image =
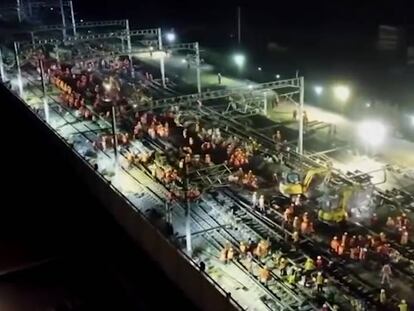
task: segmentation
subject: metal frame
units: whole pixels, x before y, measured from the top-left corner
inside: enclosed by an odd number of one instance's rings
[[[89,28],[107,27],[116,26],[120,26],[125,27],[127,19],[122,20],[98,21],[95,21],[79,23],[75,24],[76,29]],[[35,33],[38,32],[44,32],[57,30],[61,30],[63,26],[59,24],[55,24],[57,25],[46,25],[37,27],[30,31]],[[69,29],[73,29],[73,25],[72,26],[68,26],[65,28]]]
[[[207,189],[226,186],[228,183],[228,177],[233,173],[229,167],[225,164],[216,165],[195,170],[189,171],[188,176],[191,181],[191,184],[195,183],[199,185],[204,191]]]
[[[190,105],[197,101],[201,102],[205,100],[210,100],[220,98],[227,97],[235,93],[249,93],[253,94],[256,92],[264,92],[265,95],[269,91],[278,90],[286,88],[294,88],[294,91],[289,91],[284,94],[277,93],[278,97],[285,96],[290,100],[299,106],[299,124],[298,143],[297,150],[300,155],[303,155],[303,132],[304,128],[303,123],[304,99],[304,77],[300,77],[291,79],[279,80],[258,84],[254,84],[247,86],[238,87],[200,93],[167,98],[154,101],[153,104],[152,109],[159,109],[166,108],[172,105]],[[263,106],[256,103],[251,103],[248,109],[252,110],[255,109],[262,108],[263,112],[267,109],[267,100],[263,100]],[[292,97],[296,94],[299,94],[299,102],[294,101]]]
[[[301,86],[298,78],[294,78],[292,79],[280,80],[258,84],[253,84],[249,87],[243,86],[234,87],[220,90],[208,91],[198,94],[197,93],[155,100],[154,103],[153,109],[158,109],[162,108],[167,107],[172,104],[182,103],[183,104],[190,104],[198,100],[202,101],[207,100],[216,99],[226,97],[239,92],[244,93],[248,92],[273,90],[292,87],[299,89]],[[295,90],[297,91],[287,93],[290,94],[298,94],[300,90]]]
[[[60,0],[55,0],[57,1],[45,2],[46,1],[30,2],[29,0],[29,7],[33,8],[46,7],[60,7]],[[69,1],[63,1],[63,5],[66,6],[70,6]]]
[[[78,35],[77,37],[68,37],[64,40],[56,39],[38,39],[34,41],[36,46],[47,44],[59,44],[63,43],[63,44],[83,42],[85,41],[100,40],[115,38],[122,38],[129,37],[133,36],[150,35],[154,35],[154,29],[146,29],[144,30],[136,30],[128,32],[129,31],[122,31],[99,34]],[[28,41],[23,41],[22,44],[28,44]],[[152,40],[144,40],[146,43]],[[29,43],[32,44],[32,42]]]

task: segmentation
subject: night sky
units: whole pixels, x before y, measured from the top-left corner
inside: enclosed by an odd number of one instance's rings
[[[130,19],[138,18],[146,23],[153,22],[179,23],[184,22],[194,24],[200,21],[213,23],[220,22],[233,18],[235,7],[240,4],[247,14],[246,18],[257,25],[272,27],[323,27],[335,24],[343,24],[359,26],[367,26],[382,23],[403,24],[413,19],[414,13],[412,1],[293,1],[250,1],[244,3],[240,1],[190,1],[186,0],[174,1],[142,1],[120,0],[116,1],[117,6],[109,5],[102,5],[102,1],[87,1],[75,0],[79,12],[104,16],[112,16],[123,17],[126,13]]]

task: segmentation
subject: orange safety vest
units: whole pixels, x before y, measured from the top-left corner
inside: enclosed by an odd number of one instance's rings
[[[308,232],[309,225],[309,221],[304,220],[303,222],[302,220],[301,227],[301,233],[303,234],[307,234]]]
[[[239,248],[241,253],[241,254],[245,254],[247,251],[247,246],[243,243],[241,243]]]
[[[338,254],[339,255],[343,255],[343,254],[345,250],[345,246],[344,244],[340,244],[338,247],[338,252],[337,250]]]
[[[332,240],[330,245],[332,250],[336,252],[338,252],[339,243],[337,239],[334,239]]]
[[[269,270],[265,269],[261,269],[260,274],[260,281],[263,282],[263,283],[268,281],[270,276],[270,274]]]
[[[342,244],[346,245],[347,239],[347,235],[343,234],[341,238],[341,244]]]

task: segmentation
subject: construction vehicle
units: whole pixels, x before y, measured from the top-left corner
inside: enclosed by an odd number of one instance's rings
[[[305,195],[307,197],[313,196],[312,195],[313,190],[322,184],[326,184],[329,180],[331,175],[332,167],[330,164],[328,167],[315,168],[308,170],[302,181],[300,174],[296,172],[289,172],[284,179],[280,181],[279,187],[279,191],[284,195],[288,197],[299,196]]]
[[[324,194],[319,200],[320,204],[320,208],[318,212],[318,218],[322,221],[328,223],[335,224],[343,222],[348,219],[348,202],[351,197],[353,193],[352,187],[347,187],[338,193],[332,194]]]
[[[338,188],[331,188],[330,193],[326,193],[318,199],[320,208],[318,212],[318,219],[329,224],[338,224],[346,221],[351,217],[359,219],[369,218],[372,213],[371,208],[373,204],[372,199],[373,186],[351,185],[347,186],[341,186]]]

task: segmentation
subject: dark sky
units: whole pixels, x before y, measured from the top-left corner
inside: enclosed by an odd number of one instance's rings
[[[178,22],[186,21],[187,22],[208,21],[212,23],[222,21],[234,17],[236,5],[241,4],[245,17],[259,24],[274,26],[306,26],[314,27],[340,23],[352,25],[363,25],[375,23],[391,23],[403,24],[405,20],[413,20],[414,14],[414,1],[360,1],[350,0],[346,1],[340,0],[323,1],[319,0],[311,1],[253,1],[245,2],[228,0],[218,1],[190,1],[186,0],[172,1],[156,1],[117,0],[115,7],[107,0],[108,5],[102,5],[102,1],[73,0],[79,11],[86,12],[92,12],[103,17],[108,14],[140,18],[146,22],[150,19],[155,21]]]

